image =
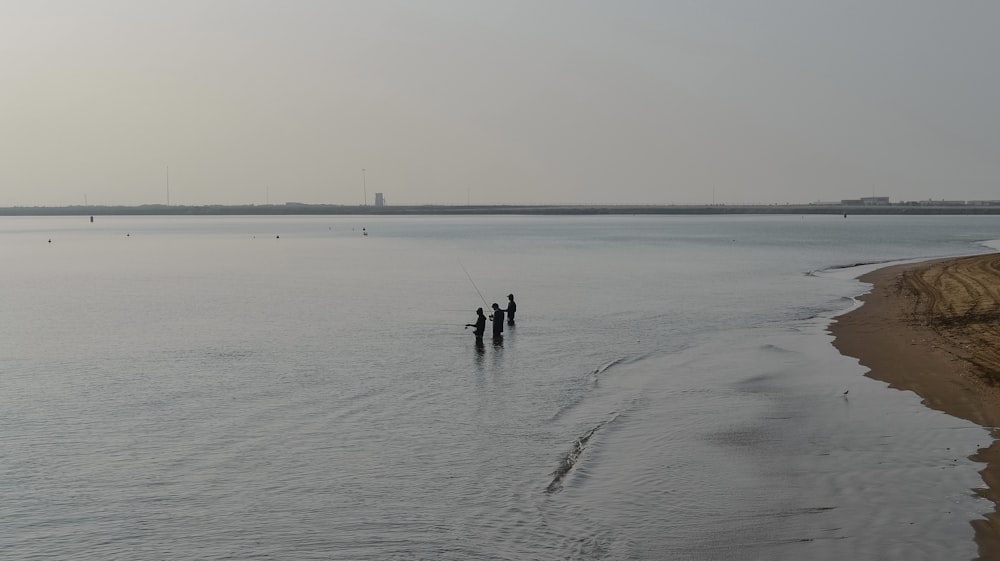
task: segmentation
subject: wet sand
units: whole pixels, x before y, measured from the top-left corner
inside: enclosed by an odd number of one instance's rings
[[[1000,422],[1000,257],[999,253],[888,267],[862,276],[860,280],[873,284],[872,291],[861,298],[865,305],[837,319],[831,327],[835,345],[843,354],[854,357],[870,370],[868,377],[887,382],[891,387],[916,392],[927,406],[993,429],[994,443],[988,448],[981,449],[971,458],[987,464],[981,473],[987,486],[978,493],[994,502],[998,509],[982,520],[972,521],[982,560],[1000,560],[1000,446],[998,442]]]

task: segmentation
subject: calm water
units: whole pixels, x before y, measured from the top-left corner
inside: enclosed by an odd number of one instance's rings
[[[984,429],[921,407],[916,397],[863,377],[864,369],[832,348],[826,327],[865,287],[853,279],[867,264],[982,252],[984,241],[1000,239],[1000,217],[612,217],[108,217],[0,218],[0,558],[7,560],[436,559],[677,559],[972,559],[977,553],[970,524],[993,507],[972,493],[982,482],[968,456],[990,441]],[[501,344],[476,350],[468,324],[484,301],[493,303],[514,292],[520,311]]]

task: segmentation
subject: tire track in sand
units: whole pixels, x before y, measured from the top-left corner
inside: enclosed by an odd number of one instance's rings
[[[902,275],[899,288],[913,296],[912,322],[929,327],[953,345],[958,356],[976,366],[984,380],[993,385],[1000,385],[1000,254],[991,254],[943,261],[924,268],[908,271]]]

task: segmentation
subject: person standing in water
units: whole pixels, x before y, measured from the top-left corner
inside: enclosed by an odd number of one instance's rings
[[[475,342],[477,346],[483,346],[483,335],[485,331],[486,316],[485,316],[482,308],[481,307],[476,310],[477,314],[476,324],[466,324],[466,327],[474,327]]]
[[[502,339],[504,316],[504,310],[500,308],[497,303],[493,303],[492,306],[493,310],[493,314],[490,316],[493,323],[493,337],[495,341]]]
[[[509,293],[508,297],[509,301],[506,310],[508,325],[513,326],[515,322],[514,320],[517,306],[514,300],[514,295]]]

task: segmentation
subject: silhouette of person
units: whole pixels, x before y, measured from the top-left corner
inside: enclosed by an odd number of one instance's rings
[[[515,321],[516,305],[513,294],[509,294],[508,297],[509,301],[506,310],[507,315],[508,325],[514,325]]]
[[[504,315],[504,310],[500,308],[497,303],[493,303],[492,306],[493,310],[493,314],[490,316],[493,323],[493,336],[494,340],[502,339]]]
[[[466,327],[475,327],[474,332],[476,345],[479,346],[483,345],[483,335],[485,331],[486,316],[485,316],[482,308],[481,307],[476,310],[477,314],[477,318],[475,324],[466,324]]]

